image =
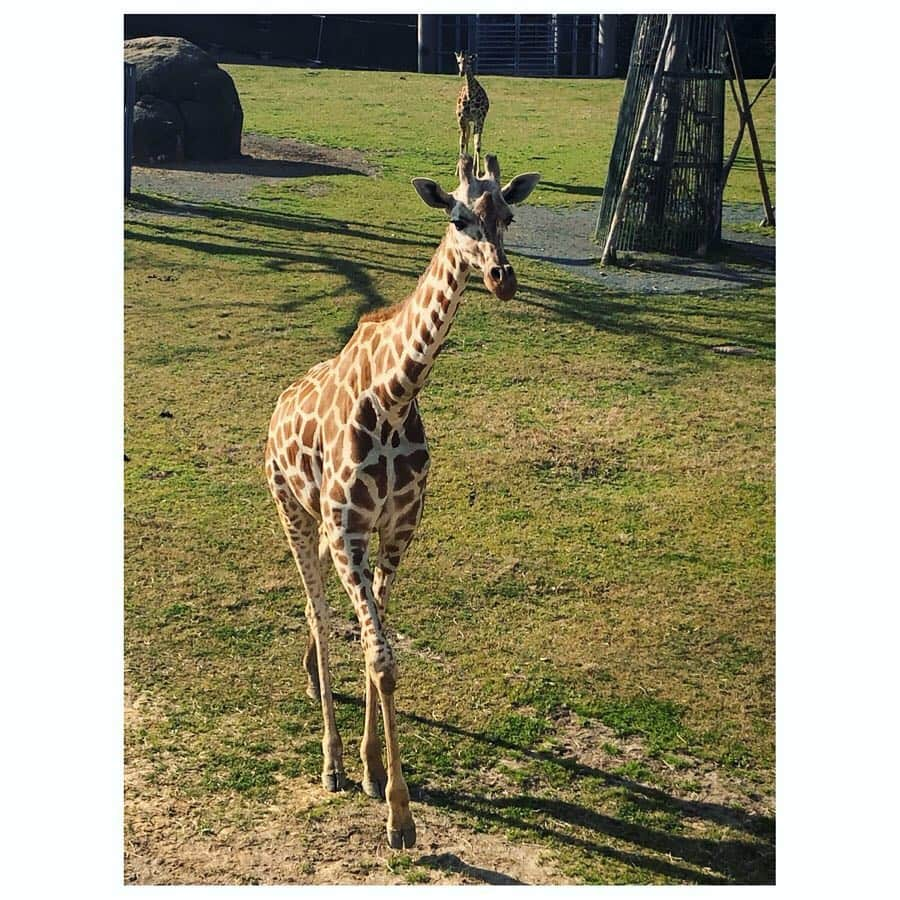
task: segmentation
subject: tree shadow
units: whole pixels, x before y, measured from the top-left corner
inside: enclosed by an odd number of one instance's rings
[[[677,816],[680,822],[699,819],[752,836],[757,841],[690,837],[613,817],[583,805],[525,793],[505,797],[448,790],[423,784],[410,783],[411,794],[417,801],[473,816],[544,840],[548,839],[676,880],[714,884],[772,884],[775,877],[775,818],[718,803],[682,799],[667,792],[548,751],[536,749],[414,713],[399,712],[401,719],[491,746],[514,751],[534,761],[553,765],[580,778],[591,778],[622,791],[624,800],[641,810]],[[605,837],[638,845],[639,851],[621,850],[602,841]],[[335,692],[335,700],[362,707],[362,699]],[[579,836],[573,829],[582,828],[590,837]],[[661,854],[665,858],[649,855],[639,850]]]
[[[352,220],[340,220],[318,215],[303,215],[232,204],[222,201],[208,202],[190,201],[172,197],[134,193],[128,198],[127,207],[142,211],[175,216],[203,217],[224,222],[237,222],[274,229],[332,234],[405,246],[431,246],[430,242],[422,238],[422,232],[393,225],[378,226]]]
[[[408,255],[399,248],[430,248],[430,243],[422,238],[420,233],[390,226],[373,226],[368,223],[341,221],[321,216],[304,216],[218,202],[195,202],[160,196],[134,193],[129,200],[129,207],[139,211],[177,217],[209,220],[211,224],[229,225],[236,222],[260,227],[270,231],[300,232],[323,237],[323,241],[308,249],[266,238],[235,237],[225,232],[169,225],[163,222],[132,221],[124,233],[127,240],[173,246],[204,254],[251,257],[263,260],[264,264],[278,271],[292,265],[301,265],[308,271],[333,274],[342,278],[338,286],[321,297],[353,297],[354,303],[346,323],[337,329],[338,338],[344,342],[354,333],[359,317],[392,301],[377,289],[369,272],[380,271],[412,278],[417,277],[428,261],[424,257],[420,268],[411,266]],[[273,307],[280,312],[291,313],[305,305],[309,300],[277,302]],[[358,241],[373,242],[374,248],[359,247]],[[341,238],[354,245],[344,246],[330,238]],[[398,247],[396,254],[384,249],[384,245]]]
[[[170,162],[136,161],[135,164],[143,168],[168,171],[252,176],[257,177],[292,178],[324,177],[343,175],[367,176],[367,172],[350,167],[332,165],[318,162],[310,162],[295,160],[263,158],[244,155],[230,159],[215,161],[191,160],[176,163]]]
[[[724,343],[733,343],[751,347],[761,353],[775,354],[774,309],[769,312],[756,303],[748,303],[737,295],[693,292],[690,296],[658,294],[648,295],[609,290],[592,282],[563,277],[544,279],[542,283],[522,290],[516,299],[523,304],[544,310],[563,320],[583,323],[602,332],[646,339],[636,347],[641,353],[656,359],[661,351],[670,355],[673,361],[689,362],[693,365],[701,364],[713,346]]]

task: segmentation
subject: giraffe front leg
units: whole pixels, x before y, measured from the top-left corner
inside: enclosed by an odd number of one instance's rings
[[[412,848],[416,841],[416,829],[409,807],[410,797],[407,785],[402,774],[400,759],[399,744],[393,689],[387,690],[382,683],[379,687],[384,724],[388,774],[386,796],[389,808],[387,824],[388,844],[393,849]]]
[[[367,683],[366,728],[360,753],[367,771],[363,781],[370,780],[371,795],[386,798],[389,807],[387,825],[388,843],[393,848],[414,847],[416,832],[409,806],[409,791],[402,774],[395,712],[393,699],[398,673],[393,651],[383,630],[382,617],[376,598],[373,575],[368,566],[368,536],[361,533],[345,534],[336,529],[330,535],[335,565],[340,579],[352,602],[361,626],[361,640],[365,658]],[[387,768],[385,773],[378,750],[375,704],[376,697],[381,704],[387,751]],[[383,777],[383,795],[379,791]]]
[[[360,746],[360,755],[363,765],[363,790],[370,797],[380,800],[386,800],[387,773],[382,759],[380,742],[378,734],[378,689],[367,671],[366,677],[365,712],[365,722],[363,735]]]
[[[481,150],[482,132],[480,126],[474,132],[474,172],[476,173],[476,177],[481,177],[481,161],[482,157]]]
[[[461,120],[460,125],[461,134],[460,141],[460,155],[468,155],[469,151],[469,146],[472,139],[472,122],[468,120]]]
[[[363,790],[371,798],[384,800],[387,782],[387,773],[382,759],[381,746],[378,734],[378,716],[379,696],[377,687],[367,671],[366,679],[364,731],[360,745],[360,755],[363,765]],[[383,627],[385,619],[387,600],[394,574],[387,576],[379,561],[373,580],[373,594],[380,619]]]

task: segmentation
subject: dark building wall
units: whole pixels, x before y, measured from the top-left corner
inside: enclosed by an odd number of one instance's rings
[[[322,17],[307,15],[129,15],[125,16],[125,38],[154,35],[182,36],[208,50],[254,56],[261,59],[278,59],[305,65],[318,58],[327,67],[416,71],[418,67],[417,15],[327,15],[322,26]],[[775,15],[734,15],[732,19],[745,76],[751,78],[766,77],[775,59]],[[636,15],[619,15],[616,76],[626,77]],[[451,55],[440,70],[456,71]],[[466,30],[460,29],[463,50],[466,43]],[[447,29],[449,40],[454,41],[453,29]],[[320,26],[322,30],[321,50],[319,46]],[[579,56],[586,51],[579,44]]]
[[[372,15],[368,16],[330,15],[323,17],[309,15],[136,15],[125,15],[125,39],[154,35],[181,36],[204,48],[226,56],[230,53],[254,56],[262,60],[272,59],[288,61],[303,65],[311,63],[318,57],[322,65],[334,68],[355,68],[415,71],[417,67],[417,15]]]
[[[744,76],[748,78],[763,78],[767,77],[775,60],[775,14],[748,14],[746,15],[732,15],[731,19]],[[616,75],[623,78],[627,75],[629,59],[637,19],[637,15],[623,15],[619,16]]]
[[[750,78],[766,78],[775,62],[776,50],[776,15],[747,15],[732,15],[732,22],[742,67],[745,77]]]

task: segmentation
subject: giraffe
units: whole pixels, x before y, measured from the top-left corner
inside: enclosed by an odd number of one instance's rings
[[[475,174],[479,173],[481,162],[481,141],[484,124],[489,108],[489,102],[487,94],[472,72],[472,64],[477,55],[464,52],[456,52],[455,56],[458,64],[460,78],[465,76],[466,82],[461,88],[456,102],[456,113],[460,131],[460,155],[468,152],[469,141],[474,132],[474,154]]]
[[[502,238],[513,217],[510,205],[526,200],[541,176],[534,173],[518,175],[501,189],[499,163],[489,154],[484,179],[474,175],[472,157],[461,155],[457,168],[459,186],[450,194],[429,178],[413,178],[413,186],[425,204],[446,211],[451,221],[430,263],[413,292],[396,306],[364,315],[340,354],[316,365],[281,393],[270,423],[264,461],[268,484],[306,591],[309,634],[304,660],[310,698],[320,702],[324,722],[322,785],[332,792],[346,787],[342,742],[337,730],[330,679],[328,644],[330,612],[324,588],[325,565],[331,560],[359,620],[366,675],[364,731],[360,747],[365,794],[388,802],[387,833],[390,848],[413,847],[417,836],[402,772],[394,697],[398,674],[397,660],[384,630],[385,614],[398,567],[422,515],[429,454],[417,400],[454,319],[471,268],[481,272],[486,289],[503,301],[514,297],[517,277],[505,254]],[[383,764],[377,729],[379,705],[384,728],[387,767]],[[369,546],[372,533],[380,537],[374,569],[370,564]]]

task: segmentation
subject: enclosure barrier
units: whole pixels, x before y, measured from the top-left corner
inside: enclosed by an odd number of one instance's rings
[[[131,192],[131,178],[133,147],[133,119],[136,90],[136,64],[124,62],[124,93],[125,101],[124,110],[125,116],[124,129],[124,193],[127,198]]]
[[[638,19],[616,134],[595,235],[605,246],[603,263],[618,249],[647,250],[680,254],[703,253],[721,240],[721,181],[724,128],[724,88],[726,76],[725,17],[710,15],[645,15]]]

